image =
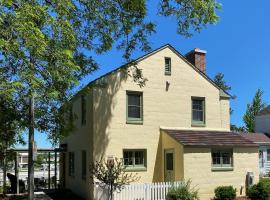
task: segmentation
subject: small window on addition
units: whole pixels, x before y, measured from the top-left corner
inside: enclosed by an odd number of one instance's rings
[[[205,126],[205,98],[199,97],[192,97],[192,126]]]
[[[167,57],[165,57],[165,75],[171,75],[171,58]]]
[[[215,149],[213,150],[212,148],[212,171],[220,171],[233,170],[233,150],[231,149],[220,149],[222,150]]]
[[[123,150],[123,161],[126,168],[126,171],[146,171],[146,151],[145,149],[142,149],[138,150]]]

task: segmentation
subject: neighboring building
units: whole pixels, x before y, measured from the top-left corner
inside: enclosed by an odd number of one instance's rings
[[[259,112],[255,119],[255,128],[256,132],[265,133],[266,133],[270,134],[270,104],[269,106]]]
[[[270,171],[270,138],[266,135],[262,133],[246,133],[247,134],[242,134],[245,138],[259,145],[260,146],[259,151],[259,162],[260,172],[260,176],[268,176],[268,174]]]
[[[72,100],[73,107],[75,131],[61,142],[61,146],[66,148],[67,152],[62,154],[62,164],[61,173],[64,186],[87,199],[93,199],[93,185],[90,180],[89,165],[94,161],[114,157],[123,158],[124,163],[127,167],[126,171],[137,172],[140,177],[140,182],[155,182],[185,180],[191,179],[193,184],[198,188],[202,200],[213,198],[214,188],[221,185],[233,185],[237,190],[238,194],[245,192],[246,172],[253,172],[256,182],[259,177],[258,145],[235,134],[230,132],[229,95],[218,87],[214,83],[206,74],[205,56],[207,52],[197,49],[191,51],[186,57],[182,55],[170,45],[165,45],[136,60],[137,66],[148,80],[145,87],[139,87],[134,81],[133,77],[127,75],[135,68],[123,66],[89,83],[86,91],[77,93]]]

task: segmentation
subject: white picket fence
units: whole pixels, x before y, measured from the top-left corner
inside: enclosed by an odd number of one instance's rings
[[[160,183],[150,183],[132,184],[124,186],[122,190],[117,192],[114,192],[114,196],[113,200],[165,200],[168,192],[171,187],[176,187],[180,186],[183,182],[162,182]],[[95,200],[107,200],[109,195],[108,190],[105,190],[96,185],[95,192]]]

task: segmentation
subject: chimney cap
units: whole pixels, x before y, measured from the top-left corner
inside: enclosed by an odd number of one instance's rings
[[[186,56],[192,53],[196,52],[197,53],[201,53],[205,54],[208,52],[206,50],[202,50],[199,48],[194,48],[194,49],[187,53]]]

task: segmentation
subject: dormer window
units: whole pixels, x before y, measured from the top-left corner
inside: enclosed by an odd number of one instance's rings
[[[171,58],[167,57],[165,57],[165,75],[171,75]]]

